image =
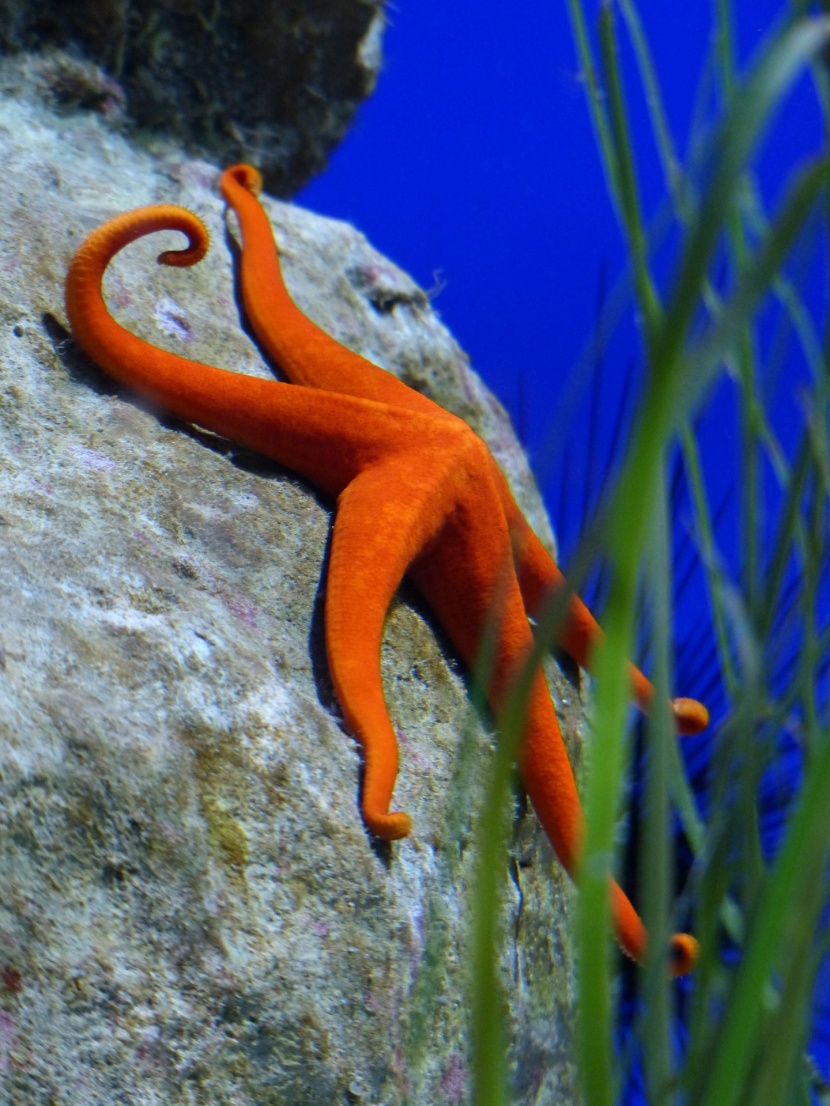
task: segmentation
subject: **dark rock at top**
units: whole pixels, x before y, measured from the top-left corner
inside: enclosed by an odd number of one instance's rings
[[[226,165],[242,159],[256,163],[263,172],[270,192],[289,197],[325,166],[329,153],[343,136],[359,104],[373,91],[380,63],[380,39],[384,23],[383,0],[177,0],[162,4],[155,0],[51,0],[0,0],[0,49],[8,55],[47,53],[48,62],[29,58],[49,87],[52,102],[86,106],[107,113],[115,110],[142,127],[180,140],[190,149]]]

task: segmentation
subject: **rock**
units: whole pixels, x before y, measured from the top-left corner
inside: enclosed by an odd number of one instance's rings
[[[185,3],[159,3],[155,0],[44,0],[0,0],[0,52],[15,55],[0,67],[0,83],[32,85],[54,105],[70,107],[78,103],[127,118],[147,130],[185,144],[193,152],[227,164],[246,159],[256,161],[276,195],[291,196],[324,166],[332,149],[340,142],[360,103],[372,92],[380,66],[384,0],[191,0]]]
[[[473,819],[494,738],[471,716],[462,673],[412,589],[404,586],[390,613],[382,658],[386,694],[403,753],[395,801],[413,816],[413,835],[389,848],[370,841],[358,816],[359,756],[339,722],[322,647],[322,596],[331,507],[292,474],[199,430],[171,421],[122,391],[81,355],[67,333],[62,288],[68,260],[89,229],[120,211],[153,201],[179,201],[205,218],[214,242],[206,260],[190,271],[156,266],[164,235],[129,247],[107,274],[108,301],[123,323],[154,343],[245,373],[271,375],[240,323],[216,167],[171,151],[136,150],[97,113],[50,114],[29,100],[0,97],[4,200],[0,214],[0,1022],[0,1085],[9,1106],[360,1104],[366,1106],[470,1102],[465,959],[475,854]],[[419,289],[350,227],[268,200],[290,287],[302,307],[335,336],[465,417],[490,441],[535,526],[552,540],[529,471],[501,406],[488,394]],[[532,813],[518,803],[506,880],[500,967],[508,1007],[515,1103],[558,1104],[576,1100],[571,1032],[574,967],[565,932],[573,893]],[[566,735],[577,754],[580,707],[572,685],[551,669]]]

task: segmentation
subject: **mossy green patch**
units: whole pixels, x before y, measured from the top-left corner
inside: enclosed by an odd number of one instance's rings
[[[250,767],[238,740],[228,733],[217,733],[212,730],[189,729],[183,737],[194,753],[196,774],[198,782],[200,805],[208,826],[208,839],[223,865],[238,877],[244,877],[250,852],[249,840],[239,818],[239,812],[244,809],[250,790]]]

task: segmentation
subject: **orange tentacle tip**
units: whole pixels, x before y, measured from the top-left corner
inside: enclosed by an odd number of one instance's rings
[[[174,229],[186,234],[189,240],[187,247],[162,251],[157,257],[157,263],[172,267],[185,268],[197,264],[206,256],[210,243],[210,239],[208,231],[202,220],[195,213],[183,208],[176,209],[177,225],[166,228],[162,225],[157,229]]]
[[[669,943],[669,963],[671,975],[677,977],[686,975],[693,969],[697,960],[699,951],[699,944],[695,938],[688,934],[683,933],[674,935]]]
[[[703,704],[696,700],[688,698],[675,698],[671,703],[678,733],[683,736],[689,736],[699,733],[709,725],[710,718],[708,710]]]
[[[240,163],[225,169],[220,178],[220,189],[224,193],[224,185],[227,180],[232,180],[256,196],[261,193],[263,185],[262,177],[259,171],[254,167],[244,163]]]
[[[405,812],[389,812],[375,813],[369,812],[364,809],[363,814],[364,823],[369,831],[375,836],[388,841],[398,840],[411,835],[411,819]]]

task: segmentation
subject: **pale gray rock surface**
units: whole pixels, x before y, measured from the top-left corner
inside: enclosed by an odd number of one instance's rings
[[[106,293],[117,318],[148,340],[191,357],[267,378],[269,370],[240,326],[216,167],[165,151],[136,151],[93,112],[57,117],[28,102],[0,98],[4,202],[0,211],[0,886],[0,1101],[11,1106],[399,1106],[470,1102],[464,973],[474,856],[473,817],[494,738],[471,717],[462,674],[414,593],[405,587],[390,612],[382,657],[386,694],[403,752],[395,803],[413,816],[413,836],[390,847],[373,846],[360,821],[358,748],[338,722],[322,645],[322,595],[331,506],[290,473],[200,431],[172,423],[114,385],[79,353],[64,327],[63,280],[69,259],[86,233],[109,216],[145,203],[174,200],[201,214],[214,243],[207,259],[193,270],[162,269],[153,258],[179,236],[158,236],[129,248],[110,269]],[[302,307],[336,337],[468,419],[490,443],[535,526],[551,541],[537,492],[503,410],[488,394],[418,288],[350,227],[268,200],[291,290]],[[531,811],[517,805],[503,914],[502,978],[508,1002],[515,1102],[537,1106],[575,1101],[572,1041],[573,962],[565,934],[573,893]],[[551,671],[567,738],[576,748],[581,711],[574,687]]]

